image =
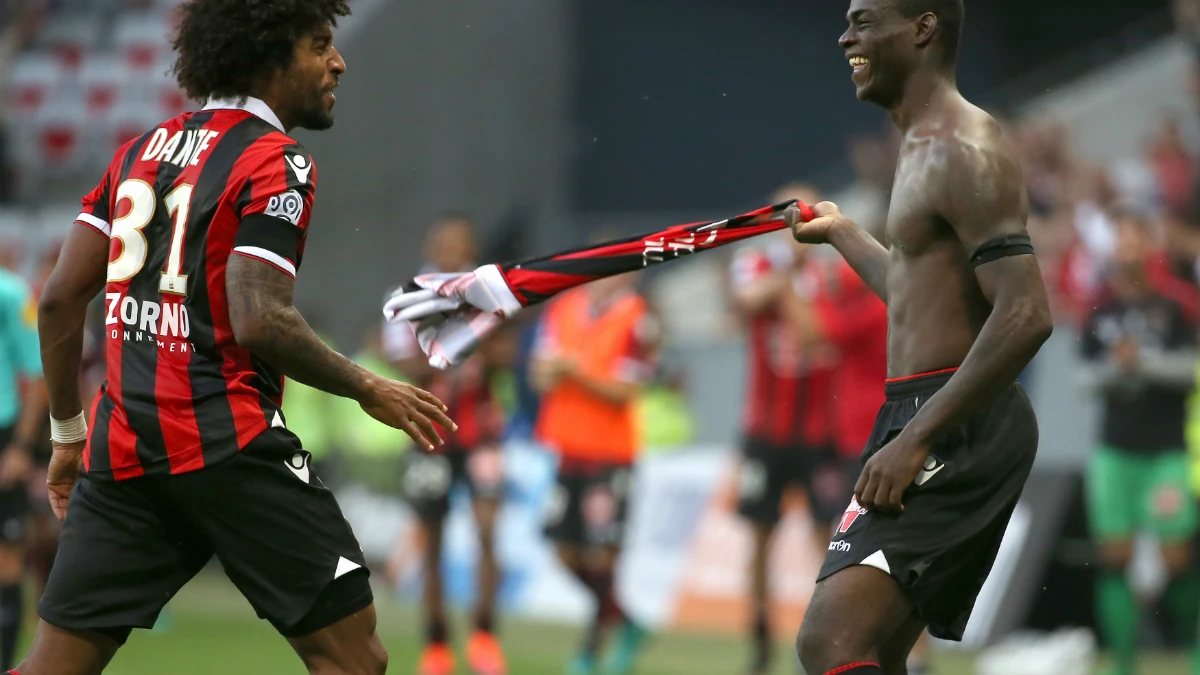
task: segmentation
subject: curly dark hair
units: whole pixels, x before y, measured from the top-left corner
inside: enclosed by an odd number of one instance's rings
[[[192,100],[203,102],[210,98],[243,98],[274,73],[288,68],[292,61],[296,42],[307,33],[324,24],[336,26],[338,17],[350,15],[347,0],[188,0],[181,8],[181,20],[172,44],[178,56],[172,70],[180,86]]]

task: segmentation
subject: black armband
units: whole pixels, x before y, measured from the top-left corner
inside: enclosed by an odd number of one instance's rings
[[[971,256],[970,261],[973,268],[1005,257],[1021,255],[1031,255],[1035,253],[1030,237],[1026,234],[1010,234],[994,238],[980,245]]]

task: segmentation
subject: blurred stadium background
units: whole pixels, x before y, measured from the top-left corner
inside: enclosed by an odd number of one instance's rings
[[[875,227],[885,215],[896,140],[880,111],[854,101],[838,39],[846,3],[821,0],[438,0],[357,0],[336,39],[348,63],[332,133],[297,135],[321,163],[322,187],[297,304],[332,345],[382,369],[391,368],[380,345],[379,305],[384,293],[420,269],[427,227],[446,212],[467,213],[478,228],[481,261],[506,260],[578,244],[599,230],[624,233],[728,214],[763,204],[784,182],[808,182],[864,224]],[[963,645],[936,644],[935,673],[972,673],[988,650],[1025,650],[1011,673],[1069,672],[1055,658],[1086,668],[1091,648],[1073,629],[1096,630],[1093,591],[1098,554],[1087,527],[1083,475],[1098,429],[1098,403],[1076,383],[1080,332],[1115,246],[1110,207],[1129,204],[1154,215],[1164,268],[1195,292],[1200,262],[1200,8],[1196,0],[1068,3],[1028,0],[969,0],[959,86],[1004,120],[1021,153],[1032,204],[1030,225],[1060,327],[1025,375],[1043,430],[1038,462]],[[740,673],[746,659],[748,533],[732,509],[746,367],[745,334],[731,309],[727,251],[646,272],[638,282],[665,327],[657,373],[639,400],[645,449],[637,466],[634,514],[617,580],[622,599],[657,632],[637,673]],[[190,106],[166,74],[174,0],[0,0],[0,240],[6,265],[22,271],[36,291],[79,204],[119,144]],[[525,376],[536,317],[520,322],[522,347],[512,367],[491,383],[506,407],[506,493],[496,538],[503,575],[500,631],[516,675],[561,673],[591,602],[559,566],[539,533],[555,462],[530,436],[538,405]],[[372,561],[392,672],[412,672],[420,646],[420,539],[399,491],[404,439],[366,423],[356,409],[295,386],[287,402],[290,424],[317,457]],[[179,595],[156,631],[136,635],[109,670],[117,675],[294,672],[300,665],[218,574],[208,574]],[[772,560],[777,639],[786,655],[820,563],[802,499],[788,508]],[[1192,673],[1184,655],[1196,629],[1172,626],[1154,598],[1166,583],[1162,563],[1150,542],[1140,542],[1130,576],[1141,600],[1143,673]],[[475,549],[472,518],[460,494],[445,534],[446,578],[453,606],[470,607]],[[1200,407],[1194,407],[1191,450],[1200,454]],[[84,375],[92,390],[103,377],[101,362]],[[785,658],[774,672],[796,672]]]

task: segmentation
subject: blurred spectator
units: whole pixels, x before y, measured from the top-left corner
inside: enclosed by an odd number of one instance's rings
[[[817,247],[795,243],[788,232],[780,232],[738,252],[733,262],[732,288],[735,304],[746,326],[749,368],[738,484],[738,511],[751,525],[753,540],[751,567],[752,618],[749,632],[754,650],[749,673],[768,673],[773,658],[768,571],[772,537],[781,517],[784,494],[791,486],[804,489],[813,521],[813,547],[822,552],[828,544],[832,525],[843,512],[850,498],[846,469],[834,449],[833,383],[836,364],[833,351],[819,342],[812,304],[815,289],[820,285],[820,262],[815,260]],[[783,188],[771,201],[795,199],[812,204],[821,201],[818,193],[806,186],[794,185]],[[878,384],[882,394],[882,375]]]
[[[628,616],[617,599],[615,573],[624,541],[633,476],[632,466],[640,452],[635,403],[641,387],[653,371],[652,359],[659,341],[659,329],[647,309],[647,303],[635,289],[636,275],[627,274],[591,282],[552,301],[545,311],[531,371],[531,380],[543,396],[536,429],[537,439],[560,455],[556,489],[547,520],[546,534],[556,545],[559,559],[589,592],[595,601],[595,615],[571,666],[571,672],[594,673],[599,650],[609,630],[618,626],[622,630],[608,655],[605,672],[620,674],[628,673],[647,633]]]
[[[407,322],[386,324],[384,339],[386,356],[394,368],[441,399],[459,428],[454,431],[437,428],[446,444],[433,453],[410,453],[406,456],[403,482],[405,497],[420,520],[425,545],[425,584],[424,603],[427,625],[427,642],[418,671],[424,673],[452,672],[453,663],[441,570],[443,532],[453,488],[460,483],[469,488],[480,541],[479,572],[473,630],[467,646],[468,663],[475,672],[505,672],[505,657],[494,635],[494,605],[500,581],[494,538],[495,525],[504,490],[504,466],[499,444],[503,436],[503,411],[493,395],[493,377],[512,367],[516,349],[512,329],[504,328],[485,339],[479,350],[457,368],[441,372],[430,367]],[[477,246],[472,222],[460,213],[443,216],[429,229],[425,249],[426,262],[419,273],[466,272],[476,267]]]
[[[7,112],[5,104],[8,81],[7,73],[13,56],[30,42],[40,24],[43,12],[43,3],[33,0],[0,0],[0,206],[15,200],[16,182],[16,174],[13,162],[11,145],[6,120]]]
[[[1082,351],[1089,364],[1083,374],[1086,386],[1105,402],[1099,446],[1090,461],[1087,477],[1087,495],[1092,532],[1099,545],[1103,570],[1097,586],[1097,608],[1100,624],[1110,648],[1115,652],[1116,675],[1132,675],[1136,657],[1138,608],[1126,576],[1136,533],[1147,529],[1158,537],[1170,583],[1165,596],[1179,629],[1193,637],[1200,590],[1190,565],[1190,540],[1197,531],[1197,505],[1189,496],[1184,434],[1186,398],[1194,386],[1197,338],[1195,317],[1181,303],[1155,286],[1152,269],[1157,249],[1152,222],[1136,214],[1115,215],[1115,239],[1112,260],[1105,267],[1106,297],[1088,319],[1082,338]]]
[[[1180,35],[1191,43],[1200,56],[1200,0],[1173,0],[1173,8],[1176,27]]]
[[[1164,118],[1148,144],[1146,159],[1155,176],[1162,205],[1170,212],[1181,216],[1187,214],[1192,207],[1194,187],[1198,178],[1195,162],[1186,145],[1179,120],[1174,117]]]
[[[845,213],[869,229],[879,229],[886,219],[897,154],[889,140],[872,136],[859,136],[851,139],[849,153],[856,181],[845,191],[838,195],[837,202]]]

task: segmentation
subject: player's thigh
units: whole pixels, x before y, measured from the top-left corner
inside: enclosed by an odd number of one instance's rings
[[[784,464],[790,451],[759,441],[751,439],[744,442],[737,475],[738,513],[752,524],[772,527],[779,521],[782,497],[789,478]]]
[[[488,517],[490,521],[494,521],[495,515],[504,496],[505,484],[505,473],[503,453],[498,446],[486,445],[472,451],[464,456],[462,478],[468,486],[477,518],[481,516]]]
[[[1165,544],[1188,541],[1195,535],[1200,518],[1197,505],[1190,492],[1187,473],[1187,457],[1185,451],[1173,452],[1145,458],[1149,466],[1141,504],[1145,525]]]
[[[403,497],[421,521],[440,521],[446,517],[450,508],[450,495],[454,481],[454,467],[450,457],[441,453],[429,454],[417,451],[409,451],[403,459],[401,484]]]
[[[834,449],[830,447],[808,451],[812,454],[804,469],[803,481],[814,523],[819,528],[825,529],[840,518],[849,503],[853,493],[853,484],[848,481],[848,473],[843,459],[839,457]]]
[[[546,506],[544,518],[544,533],[548,539],[554,542],[559,549],[577,549],[586,546],[587,540],[583,518],[582,503],[586,479],[579,474],[559,470],[557,475]]]
[[[878,662],[884,648],[913,617],[914,608],[893,578],[880,570],[869,566],[856,565],[844,569],[818,582],[803,621],[797,641],[797,648],[804,668],[809,672],[824,673],[849,664],[863,661]]]
[[[38,624],[27,658],[17,666],[16,672],[26,675],[100,675],[120,647],[119,643],[111,637],[92,631],[72,631],[56,627],[42,620]]]
[[[51,572],[37,610],[43,620],[64,630],[99,630],[115,636],[116,642],[123,642],[132,627],[151,628],[168,600],[205,565],[212,555],[207,540],[164,500],[167,479],[156,477],[117,482],[92,480],[84,475],[74,488]]]
[[[1118,449],[1100,445],[1089,459],[1085,484],[1089,522],[1093,538],[1100,540],[1130,539],[1137,531],[1142,511],[1140,507],[1143,497],[1146,471],[1140,458]]]
[[[628,520],[630,496],[633,477],[632,466],[612,464],[587,477],[582,487],[580,506],[586,544],[591,549],[617,549],[622,545]]]
[[[313,632],[288,638],[289,643],[304,662],[310,673],[336,673],[340,675],[375,675],[386,671],[388,658],[386,650],[376,631],[376,612],[372,603],[363,608]]]
[[[372,601],[366,579],[355,592],[343,592],[315,625],[304,623],[329,589],[344,589],[350,584],[332,584],[348,575],[367,575],[363,553],[334,496],[312,472],[306,455],[295,436],[281,428],[265,431],[236,456],[202,471],[173,477],[171,496],[206,535],[224,570],[258,614],[285,636],[295,636],[302,625],[311,633],[362,609]]]

